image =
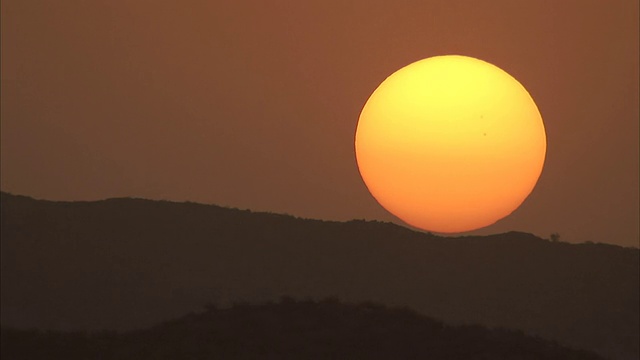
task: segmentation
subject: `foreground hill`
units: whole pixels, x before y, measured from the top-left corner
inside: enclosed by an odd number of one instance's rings
[[[263,301],[286,295],[315,298],[333,296],[349,302],[372,301],[390,305],[408,306],[423,314],[454,323],[472,323],[518,329],[577,348],[593,350],[615,359],[637,359],[639,331],[638,290],[639,250],[600,244],[570,244],[546,241],[529,234],[511,233],[482,237],[440,238],[387,223],[354,221],[344,223],[297,219],[289,216],[228,209],[215,206],[130,199],[116,199],[94,202],[48,202],[2,193],[1,206],[1,320],[3,326],[49,329],[136,329],[196,310],[206,302]]]
[[[237,305],[229,309],[209,308],[206,313],[195,314],[148,329],[120,334],[112,332],[92,333],[70,333],[2,330],[1,358],[18,360],[61,359],[119,359],[292,359],[428,359],[432,360],[457,359],[499,359],[510,360],[525,359],[548,360],[597,360],[602,358],[586,352],[567,349],[552,342],[526,336],[519,332],[503,330],[490,330],[477,326],[451,327],[404,309],[390,309],[373,304],[347,305],[332,300],[297,302],[284,298],[279,304],[271,303],[263,305]]]

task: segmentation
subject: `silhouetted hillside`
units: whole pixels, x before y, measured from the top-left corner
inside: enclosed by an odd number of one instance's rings
[[[372,301],[390,305],[408,306],[423,314],[454,323],[472,323],[518,329],[577,348],[591,349],[615,359],[638,359],[639,326],[639,251],[605,244],[569,244],[543,240],[529,234],[515,232],[484,237],[440,238],[387,223],[358,221],[328,222],[187,203],[176,203],[131,199],[116,199],[94,202],[48,202],[2,193],[1,208],[1,318],[3,326],[49,329],[128,329],[141,328],[198,309],[204,302],[215,301],[223,304],[238,300],[261,302],[284,295],[315,298],[333,296],[349,302]]]
[[[149,329],[121,334],[112,332],[92,333],[72,333],[2,330],[1,355],[3,359],[21,360],[58,359],[101,359],[239,359],[368,359],[428,359],[432,360],[457,359],[499,359],[510,360],[525,359],[548,360],[597,360],[602,358],[584,351],[570,350],[548,341],[525,336],[520,332],[501,330],[491,330],[478,326],[448,326],[405,309],[390,309],[374,304],[346,305],[332,300],[298,302],[284,298],[279,304],[271,303],[263,305],[237,305],[229,309],[210,308],[204,313],[191,315]]]

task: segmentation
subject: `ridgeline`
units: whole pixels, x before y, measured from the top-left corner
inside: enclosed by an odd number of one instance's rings
[[[574,348],[594,351],[612,359],[637,359],[639,355],[639,250],[604,244],[571,244],[540,239],[530,234],[516,232],[487,236],[448,238],[417,232],[389,223],[357,221],[331,222],[197,204],[133,199],[114,199],[92,202],[52,202],[1,193],[1,320],[4,327],[58,330],[129,330],[145,328],[199,309],[206,303],[230,304],[238,301],[261,303],[286,295],[298,298],[321,299],[331,296],[347,302],[370,301],[391,306],[406,306],[420,313],[455,325],[469,324],[516,329]]]

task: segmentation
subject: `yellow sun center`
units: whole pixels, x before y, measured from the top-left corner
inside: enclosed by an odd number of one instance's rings
[[[360,116],[356,133],[355,148],[359,170],[370,192],[383,207],[409,224],[427,230],[439,232],[463,232],[490,225],[514,211],[532,191],[541,173],[546,153],[546,136],[541,116],[531,96],[519,82],[502,70],[486,62],[469,57],[450,55],[429,58],[410,64],[391,75],[375,90],[365,105]]]

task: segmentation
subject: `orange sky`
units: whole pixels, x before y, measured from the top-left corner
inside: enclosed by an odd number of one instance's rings
[[[497,65],[518,79],[532,95],[544,118],[548,143],[546,165],[537,187],[519,210],[499,223],[476,233],[484,234],[513,230],[532,232],[543,237],[558,231],[562,240],[574,242],[593,241],[639,246],[639,181],[638,0],[607,2],[597,0],[549,1],[401,1],[207,1],[203,0],[167,1],[2,0],[1,190],[53,200],[97,199],[126,196],[203,202],[307,217],[342,220],[357,218],[397,221],[373,200],[359,176],[354,156],[353,139],[359,112],[374,88],[395,70],[421,58],[445,54],[461,54],[476,57]]]

